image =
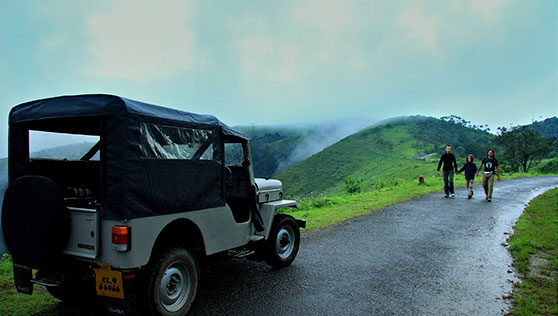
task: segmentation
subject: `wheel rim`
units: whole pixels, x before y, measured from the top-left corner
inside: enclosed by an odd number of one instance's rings
[[[191,283],[185,267],[178,263],[176,263],[168,267],[161,280],[159,292],[162,306],[169,312],[175,312],[181,309],[185,304],[191,290]]]
[[[289,257],[292,253],[294,248],[295,238],[295,234],[293,228],[289,226],[283,226],[277,235],[276,242],[276,250],[278,255],[281,259],[285,259]]]

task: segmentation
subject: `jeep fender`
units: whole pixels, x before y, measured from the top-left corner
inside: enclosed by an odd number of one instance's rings
[[[298,208],[297,202],[293,200],[280,200],[278,201],[268,202],[260,204],[260,213],[264,222],[265,226],[265,230],[257,235],[263,235],[267,239],[268,239],[271,228],[276,211],[281,208],[291,207],[292,208]],[[305,228],[305,220],[297,220],[299,227]]]

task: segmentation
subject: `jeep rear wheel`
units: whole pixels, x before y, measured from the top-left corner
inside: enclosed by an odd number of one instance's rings
[[[147,289],[147,303],[151,312],[153,315],[170,316],[185,315],[189,310],[196,296],[198,285],[198,280],[199,270],[197,261],[194,255],[189,250],[182,248],[173,248],[163,253],[153,265],[148,276]]]
[[[298,225],[294,219],[290,216],[280,214],[275,216],[268,239],[265,246],[265,261],[271,266],[275,268],[282,268],[290,265],[294,260],[298,252],[300,243],[300,231]]]

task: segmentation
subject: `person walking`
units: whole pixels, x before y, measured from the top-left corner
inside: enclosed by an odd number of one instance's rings
[[[493,201],[492,200],[493,186],[495,169],[497,172],[497,181],[500,181],[500,170],[498,161],[495,157],[493,148],[487,151],[487,157],[483,158],[479,167],[476,173],[477,177],[480,170],[484,165],[484,170],[482,180],[482,184],[486,195],[485,199],[489,202]]]
[[[467,195],[468,199],[471,199],[473,195],[473,184],[475,176],[475,174],[478,170],[476,165],[473,161],[474,159],[472,154],[469,154],[466,159],[466,163],[463,166],[458,172],[458,174],[464,171],[465,171],[465,175],[467,190]]]
[[[452,148],[451,145],[446,145],[446,152],[442,155],[438,164],[437,171],[438,175],[441,166],[443,163],[443,169],[444,189],[446,199],[450,193],[452,197],[455,197],[453,181],[454,176],[454,172],[457,173],[457,164],[455,156],[451,152]]]

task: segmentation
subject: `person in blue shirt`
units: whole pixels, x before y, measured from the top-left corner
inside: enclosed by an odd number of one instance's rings
[[[476,173],[478,169],[476,165],[473,161],[474,160],[473,155],[469,154],[466,159],[466,162],[461,169],[457,172],[458,174],[464,171],[465,171],[465,175],[467,190],[467,195],[468,199],[471,199],[473,195],[473,184],[475,176]]]

